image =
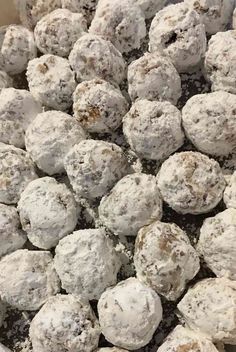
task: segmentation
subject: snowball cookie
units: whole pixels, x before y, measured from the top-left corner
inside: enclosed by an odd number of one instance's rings
[[[108,81],[112,83],[119,84],[126,78],[126,64],[121,54],[114,46],[110,41],[106,40],[99,36],[91,34],[85,34],[76,42],[69,56],[69,61],[72,68],[76,74],[77,81],[80,82],[85,80],[89,80],[93,79],[97,77]]]
[[[221,277],[227,277],[233,280],[236,280],[236,247],[235,243],[236,221],[236,209],[231,208],[219,213],[213,217],[205,219],[200,231],[200,236],[198,244],[198,252],[202,255],[204,260],[209,268],[214,272],[216,276]]]
[[[189,329],[180,325],[178,325],[167,337],[162,345],[158,348],[157,352],[182,352],[180,351],[187,352],[218,352],[218,351],[214,344],[207,337],[200,333],[196,331],[196,332],[192,331]]]
[[[12,75],[18,74],[24,71],[27,67],[28,61],[36,57],[37,55],[37,51],[34,39],[33,33],[26,28],[20,25],[10,25],[6,26],[0,27],[0,70],[3,70],[9,74]]]
[[[61,0],[62,4],[62,7],[67,9],[71,11],[72,12],[78,12],[83,14],[89,23],[91,23],[92,18],[93,18],[96,7],[98,0]]]
[[[5,319],[6,313],[6,305],[0,298],[0,327],[1,327]],[[0,343],[0,347],[1,349],[1,344]],[[1,350],[0,351],[1,352]]]
[[[146,28],[144,15],[137,3],[133,0],[113,0],[112,2],[109,0],[99,0],[96,11],[89,30],[90,33],[100,35],[111,41],[121,53],[127,53],[135,49],[140,48],[142,41],[146,35]]]
[[[71,69],[69,63],[67,59],[52,55],[47,54],[35,59],[30,61],[28,65],[27,73],[27,77],[30,91],[35,98],[44,105],[49,108],[63,111],[69,109],[72,104],[72,95],[76,87],[76,85],[73,71]]]
[[[102,198],[99,208],[99,216],[101,221],[109,230],[118,235],[123,236],[136,236],[140,228],[149,224],[156,220],[160,220],[162,216],[162,200],[157,186],[157,182],[155,176],[139,173],[133,173],[135,174],[128,175],[122,178],[114,187],[108,195]]]
[[[30,182],[38,177],[35,171],[34,163],[29,156],[29,154],[22,150],[11,145],[0,143],[0,203],[11,204],[17,203],[19,199],[21,194],[28,184]]]
[[[151,100],[168,101],[175,105],[182,94],[180,76],[171,62],[167,57],[159,55],[158,53],[150,54],[152,53],[147,53],[130,64],[128,68],[128,90],[131,100],[134,101],[138,98]]]
[[[194,248],[191,245],[188,237],[185,232],[180,229],[177,225],[173,224],[156,221],[150,225],[142,228],[138,233],[136,240],[135,247],[134,262],[137,275],[137,278],[154,289],[158,293],[162,295],[169,300],[174,301],[178,299],[185,289],[186,283],[192,279],[196,275],[200,268],[198,255]]]
[[[38,167],[46,173],[51,175],[64,172],[64,157],[74,145],[85,139],[86,135],[82,127],[77,120],[64,112],[56,111],[46,111],[38,115],[30,125],[27,130],[25,140],[27,150]]]
[[[236,172],[234,172],[231,177],[230,176],[229,182],[226,187],[224,193],[223,197],[224,201],[225,204],[227,208],[236,208]]]
[[[56,179],[49,177],[44,177],[33,181],[29,184],[21,195],[18,205],[19,214],[23,229],[27,234],[29,239],[34,246],[44,249],[49,249],[56,246],[60,239],[73,231],[77,222],[77,210],[75,201],[71,191],[67,187],[64,183],[57,183]]]
[[[152,18],[152,17],[156,15],[156,13],[162,9],[166,4],[166,0],[135,0],[135,1],[140,7],[144,14],[146,19]]]
[[[190,329],[204,333],[208,337],[213,339],[213,341],[220,341],[227,344],[236,344],[236,282],[225,278],[208,278],[210,279],[205,279],[199,282],[192,288],[190,288],[186,294],[178,304],[178,308],[184,320]]]
[[[44,16],[49,13],[56,9],[61,7],[61,0],[14,0],[15,3],[18,11],[21,22],[24,26],[30,29],[33,29],[38,21]]]
[[[103,80],[97,78],[90,81],[85,81],[79,84],[76,89],[73,96],[74,103],[73,106],[74,115],[76,118],[87,131],[91,133],[111,133],[121,125],[123,116],[125,115],[128,110],[128,104],[125,98],[122,94],[120,90],[116,88],[109,83]]]
[[[169,57],[179,72],[187,72],[199,65],[204,57],[206,49],[206,39],[205,28],[201,21],[199,16],[196,11],[188,9],[187,5],[183,3],[166,6],[165,8],[157,13],[151,24],[149,35],[150,40],[149,45],[149,49],[151,52],[162,51]]]
[[[35,41],[38,48],[42,53],[47,54],[52,54],[64,57],[68,56],[74,44],[85,32],[87,28],[87,24],[85,19],[81,13],[73,13],[66,9],[57,9],[43,17],[37,24],[34,31]]]
[[[1,242],[0,251],[0,257],[11,252],[13,252],[18,249],[23,247],[26,241],[26,236],[21,229],[20,220],[16,208],[12,206],[5,205],[0,203],[0,244]]]
[[[214,34],[221,31],[224,31],[229,24],[231,23],[232,15],[234,7],[234,0],[185,0],[186,5],[191,9],[194,9],[199,15],[203,24],[205,25],[206,33],[210,35]]]
[[[218,204],[222,198],[225,185],[225,180],[218,162],[200,153],[191,151],[177,153],[171,156],[163,163],[157,176],[158,184],[161,194],[165,202],[178,213],[185,214],[197,214],[206,213],[213,209]]]
[[[0,93],[0,142],[13,145],[20,148],[24,148],[25,144],[25,131],[28,126],[34,119],[42,110],[41,105],[37,102],[33,96],[29,91],[21,89],[9,88],[3,88]]]
[[[5,72],[0,70],[0,93],[2,89],[5,88],[11,87],[13,84],[13,79]]]
[[[107,287],[117,284],[117,274],[121,265],[119,258],[115,251],[112,241],[106,236],[106,231],[102,228],[97,229],[88,229],[76,231],[62,239],[56,247],[55,263],[55,267],[61,281],[63,288],[69,293],[81,296],[88,300],[98,300]]]
[[[3,301],[20,310],[27,310],[31,311],[38,310],[47,300],[51,296],[60,291],[60,286],[59,279],[54,268],[53,258],[50,252],[44,251],[35,251],[24,249],[20,249],[2,258],[0,262],[0,295]]]
[[[64,165],[71,184],[75,193],[75,197],[78,201],[81,198],[92,200],[100,198],[110,191],[111,188],[125,175],[132,171],[124,154],[121,148],[114,144],[100,140],[96,140],[88,139],[90,140],[85,140],[74,146],[67,155],[64,161]]]
[[[9,349],[0,343],[0,352],[11,352]]]
[[[33,319],[30,326],[30,338],[35,352],[66,352],[64,351],[73,352],[80,351],[87,352],[91,352],[98,347],[98,343],[100,334],[100,327],[97,319],[89,304],[90,303],[83,302],[78,296],[68,295],[57,295],[54,297],[49,298],[47,302],[36,315]]]
[[[152,289],[145,285],[135,278],[132,277],[120,282],[120,283],[113,287],[106,290],[101,296],[98,302],[98,308],[99,320],[102,332],[106,339],[106,340],[119,347],[126,348],[130,350],[135,350],[144,346],[150,341],[162,318],[162,306],[159,296]]]
[[[132,149],[140,158],[156,160],[161,160],[167,157],[181,147],[184,142],[184,135],[181,126],[181,114],[179,110],[169,102],[150,101],[143,99],[135,102],[128,113],[123,117],[123,131],[127,141]]]
[[[227,92],[221,91],[217,91],[217,92],[195,95],[188,100],[182,111],[182,120],[184,129],[187,137],[195,146],[199,150],[205,153],[213,155],[224,156],[233,152],[236,148],[236,96]]]
[[[235,54],[236,50],[236,30],[232,30],[224,32],[219,32],[211,37],[208,44],[208,49],[206,53],[204,67],[206,78],[211,82],[213,91],[221,90],[226,91],[230,93],[236,94],[236,58]]]

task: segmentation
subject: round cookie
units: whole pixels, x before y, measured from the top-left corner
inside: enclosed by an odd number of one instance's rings
[[[0,70],[0,93],[3,88],[8,88],[13,86],[13,79],[4,71]]]
[[[163,163],[157,176],[158,184],[161,194],[165,202],[178,213],[183,214],[199,214],[206,213],[213,209],[218,204],[222,198],[225,185],[224,177],[218,162],[200,153],[191,151],[189,152],[185,152],[177,153],[171,156],[165,161]]]
[[[11,306],[20,310],[34,311],[39,309],[47,300],[50,296],[54,295],[60,291],[60,283],[53,264],[53,258],[49,251],[30,251],[26,249],[20,249],[2,258],[0,262],[0,294],[2,299]]]
[[[54,178],[48,177],[44,177],[30,182],[22,193],[18,204],[18,208],[23,230],[26,231],[28,238],[36,247],[44,249],[49,249],[56,246],[61,238],[62,238],[73,231],[76,225],[78,216],[78,210],[72,193],[65,184],[57,182]]]
[[[225,204],[227,208],[236,208],[236,172],[234,172],[230,178],[225,189],[223,197],[224,201]]]

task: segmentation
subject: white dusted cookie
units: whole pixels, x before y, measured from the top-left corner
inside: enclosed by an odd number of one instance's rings
[[[33,181],[26,187],[19,200],[18,207],[22,227],[27,234],[28,238],[33,244],[35,246],[44,249],[49,249],[56,246],[60,239],[73,231],[76,225],[78,217],[78,209],[72,193],[66,185],[62,183],[58,183],[54,178],[48,177],[44,177]]]
[[[227,208],[236,208],[236,170],[231,176],[229,179],[229,182],[228,182],[223,195],[224,202]]]
[[[8,88],[13,86],[13,80],[5,71],[1,70],[0,71],[0,93],[3,88]]]
[[[173,301],[177,300],[183,292],[187,283],[196,275],[200,268],[199,259],[198,255],[194,248],[191,245],[187,234],[175,224],[167,223],[157,221],[140,229],[137,236],[135,244],[134,262],[137,278],[155,290],[159,294],[163,295],[167,299]]]
[[[53,258],[50,252],[44,251],[30,251],[26,249],[20,249],[7,255],[0,260],[0,295],[3,300],[10,305],[20,310],[27,310],[31,311],[38,310],[47,300],[50,296],[54,295],[60,291],[60,284],[59,279],[54,268]]]
[[[37,115],[37,116],[27,129],[25,139],[26,148],[27,150],[38,167],[46,173],[51,175],[64,172],[64,158],[71,148],[82,140],[86,139],[86,135],[83,129],[77,120],[71,116],[61,111],[48,111]]]
[[[149,175],[141,173],[133,173],[135,174],[128,175],[122,178],[112,189],[109,194],[102,198],[99,207],[99,217],[104,226],[105,226],[112,232],[117,235],[124,236],[136,236],[140,228],[149,224],[156,220],[160,220],[162,216],[162,199],[159,192],[156,179],[153,175]]]
[[[161,160],[167,157],[181,147],[184,142],[184,134],[181,125],[181,113],[175,106],[168,102],[149,101],[146,99],[140,99],[134,103],[128,113],[123,117],[123,132],[132,150],[141,158],[155,160]]]
[[[76,13],[82,13],[85,17],[88,23],[90,23],[94,15],[98,1],[99,0],[61,0],[62,6],[62,8],[64,8]]]
[[[219,203],[223,196],[223,192],[225,187],[225,181],[222,171],[218,162],[198,152],[188,151],[190,152],[184,152],[176,153],[168,158],[162,165],[157,176],[158,184],[161,194],[165,202],[178,213],[183,214],[199,214],[208,212],[214,208]]]
[[[135,0],[135,1],[140,7],[144,14],[146,19],[149,19],[156,15],[156,13],[162,9],[166,4],[167,1],[165,0]]]
[[[205,28],[201,21],[199,16],[196,11],[188,9],[187,4],[182,3],[167,6],[162,10],[157,13],[152,22],[149,33],[150,42],[149,43],[149,50],[153,52],[157,51],[162,52],[169,57],[178,71],[179,72],[187,72],[195,68],[199,65],[204,57],[206,49],[206,39]]]
[[[23,89],[7,88],[3,88],[0,93],[0,142],[13,145],[20,148],[25,148],[25,132],[28,126],[34,119],[42,110],[40,103],[36,101],[32,94],[28,91]]]
[[[131,100],[134,101],[139,98],[151,100],[168,101],[175,105],[182,94],[180,76],[171,62],[168,58],[157,53],[145,53],[144,55],[130,64],[128,68],[128,90]]]
[[[49,298],[45,304],[35,316],[31,322],[29,335],[33,346],[33,351],[38,352],[52,352],[65,351],[74,352],[76,351],[91,352],[98,347],[98,343],[100,334],[100,329],[98,321],[89,303],[82,301],[80,297],[71,295],[61,295],[59,294],[54,297]]]

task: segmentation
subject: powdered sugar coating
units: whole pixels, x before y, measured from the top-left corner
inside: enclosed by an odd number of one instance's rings
[[[160,298],[155,292],[155,291],[141,283],[135,278],[129,278],[128,280],[122,281],[112,288],[107,289],[102,295],[98,303],[98,311],[101,328],[103,334],[108,341],[119,347],[126,348],[130,350],[135,350],[146,345],[151,339],[162,318],[162,308]]]
[[[188,9],[187,5],[183,3],[166,6],[165,8],[157,13],[152,22],[149,33],[150,42],[149,43],[149,50],[153,52],[157,51],[165,53],[171,60],[178,71],[179,72],[187,72],[199,65],[204,57],[206,49],[206,41],[205,28],[201,21],[199,16],[196,11]]]
[[[9,349],[0,343],[0,352],[11,352]]]
[[[18,205],[19,213],[23,229],[25,230],[30,241],[36,246],[43,249],[49,249],[56,246],[60,239],[73,231],[77,222],[77,210],[75,201],[71,191],[67,187],[65,184],[57,182],[54,178],[48,177],[44,177],[31,182],[22,193]]]
[[[135,102],[128,113],[123,117],[123,132],[131,148],[140,158],[156,160],[161,160],[167,157],[178,149],[184,142],[184,135],[181,126],[181,114],[179,110],[169,102],[164,102],[150,101],[143,99]]]
[[[0,204],[0,240],[1,244],[0,251],[0,258],[5,255],[18,249],[22,248],[26,241],[26,236],[21,229],[20,224],[20,220],[17,211],[15,207],[6,205],[4,204]]]
[[[178,213],[183,214],[199,214],[208,212],[214,208],[219,203],[222,198],[225,185],[225,180],[218,162],[209,158],[205,155],[197,152],[181,152],[171,156],[163,163],[157,176],[158,184],[161,194],[165,202]]]
[[[0,69],[6,72],[11,75],[14,75],[23,72],[27,67],[28,61],[36,57],[37,55],[37,51],[34,39],[33,33],[26,28],[20,25],[11,25],[7,26],[0,27]]]
[[[181,95],[181,83],[180,76],[171,62],[168,58],[157,53],[147,53],[130,64],[128,68],[128,90],[131,100],[134,101],[138,98],[144,99],[164,101],[169,101],[175,105],[180,97]]]
[[[6,311],[6,305],[0,298],[0,327],[1,327],[5,319]],[[0,346],[1,348],[1,343]]]
[[[188,281],[189,281],[196,275],[200,268],[199,259],[198,255],[194,248],[191,245],[188,237],[185,232],[180,229],[177,225],[173,224],[157,221],[139,230],[138,235],[136,239],[135,246],[134,262],[136,271],[137,278],[154,289],[158,293],[162,295],[169,300],[174,301],[178,299],[183,292]]]
[[[135,174],[128,175],[124,177],[116,184],[108,195],[102,198],[99,208],[99,217],[102,223],[112,232],[117,235],[124,236],[136,236],[140,228],[149,224],[156,220],[160,220],[162,216],[162,200],[158,189],[156,180],[154,176],[140,173],[133,173]]]
[[[27,72],[27,77],[30,91],[35,98],[37,100],[47,107],[52,109],[65,111],[72,105],[72,95],[76,87],[75,79],[74,74],[70,67],[68,60],[54,55],[46,54],[29,62]]]
[[[111,41],[118,50],[122,53],[127,53],[134,49],[138,49],[146,34],[146,28],[144,14],[136,2],[132,0],[113,0],[111,3],[110,0],[99,0],[96,11],[89,30],[90,33],[100,35]]]
[[[98,0],[61,0],[62,2],[62,7],[67,9],[71,11],[72,12],[82,13],[85,17],[87,19],[88,23],[90,23],[94,15],[94,14]]]
[[[42,110],[41,106],[35,99],[29,91],[21,89],[9,88],[3,88],[0,93],[0,141],[7,144],[11,144],[15,146],[20,148],[24,148],[25,144],[25,131],[28,126],[34,119]]]
[[[187,352],[219,352],[215,346],[210,339],[206,337],[198,332],[194,332],[187,328],[180,325],[178,325],[167,337],[163,344],[158,348],[157,352],[178,352],[182,351]]]
[[[235,55],[236,47],[236,30],[230,30],[225,32],[219,32],[211,37],[208,43],[208,49],[206,53],[204,66],[205,72],[207,79],[211,82],[212,86],[212,91],[216,91],[221,90],[226,91],[233,94],[236,94],[236,59]]]
[[[75,193],[75,198],[78,199],[83,198],[91,200],[95,200],[96,198],[100,198],[110,191],[114,184],[125,175],[131,172],[131,169],[125,156],[121,148],[115,144],[99,140],[94,140],[90,139],[81,142],[73,147],[67,155],[64,162],[65,168],[71,184]]]
[[[73,146],[86,138],[86,135],[83,129],[76,119],[63,112],[57,111],[48,111],[37,115],[37,116],[27,129],[25,138],[26,148],[32,158],[39,168],[48,174],[51,175],[64,172],[64,159],[66,155]]]
[[[26,152],[11,145],[7,145],[3,143],[0,143],[0,203],[11,204],[17,203],[19,199],[21,194],[28,184],[30,182],[38,177],[35,171],[34,163]]]
[[[140,7],[144,14],[146,19],[152,18],[152,17],[166,5],[166,0],[135,0],[135,1]]]
[[[38,48],[42,53],[47,54],[52,54],[57,55],[63,57],[67,57],[72,49],[74,44],[85,32],[87,28],[87,24],[85,19],[81,13],[73,13],[66,9],[57,9],[43,17],[37,24],[34,31],[35,41]]]
[[[20,310],[27,310],[31,311],[38,310],[47,300],[51,296],[60,291],[60,286],[59,279],[54,268],[52,255],[48,252],[44,251],[30,251],[26,249],[20,249],[2,258],[0,262],[0,294],[3,300],[12,306]]]
[[[74,116],[89,133],[111,133],[119,127],[122,122],[122,118],[128,110],[128,104],[125,98],[122,94],[120,90],[104,80],[98,79],[93,79],[93,80],[80,83],[77,87],[73,95],[74,104],[73,105]]]
[[[108,81],[112,83],[119,84],[122,82],[126,75],[126,64],[121,54],[114,46],[109,40],[105,40],[104,38],[97,35],[91,34],[85,34],[76,42],[69,56],[69,61],[72,68],[76,74],[77,81],[80,82],[85,80],[89,80],[93,79],[97,77]]]
[[[236,208],[236,172],[234,172],[230,178],[225,189],[223,197],[224,201],[225,204],[227,208]]]
[[[0,93],[3,88],[8,88],[12,86],[13,86],[13,79],[4,71],[0,70]]]
[[[177,306],[184,320],[189,328],[203,333],[208,337],[213,339],[213,341],[219,341],[235,345],[236,341],[236,324],[235,320],[236,310],[236,282],[223,278],[211,278],[209,279],[205,279],[199,282],[192,288],[190,288]]]
[[[78,351],[91,352],[98,347],[98,342],[100,334],[100,329],[98,321],[89,304],[90,303],[83,302],[78,296],[68,295],[58,295],[54,297],[51,297],[36,315],[32,321],[30,327],[30,336],[34,351],[41,352],[66,352],[64,351],[74,352]]]
[[[227,26],[230,24],[234,7],[234,0],[184,0],[186,4],[190,9],[194,9],[199,15],[203,24],[205,25],[206,32],[210,35],[226,30]]]
[[[55,263],[55,267],[62,283],[62,287],[69,293],[82,296],[87,300],[98,300],[107,287],[115,285],[117,281],[117,274],[121,265],[119,258],[115,251],[112,241],[107,237],[104,229],[100,228],[98,229],[88,229],[76,231],[72,234],[66,237],[60,241],[56,248]]]
[[[232,94],[222,91],[217,91],[217,92],[195,95],[188,100],[182,111],[183,126],[187,136],[196,147],[199,150],[204,153],[222,156],[232,153],[236,147],[236,96]]]

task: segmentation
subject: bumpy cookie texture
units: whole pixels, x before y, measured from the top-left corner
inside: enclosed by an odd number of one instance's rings
[[[71,11],[72,12],[82,13],[85,17],[87,19],[88,23],[91,23],[92,18],[93,18],[98,0],[61,0],[62,2],[62,7],[67,9]]]
[[[236,47],[236,30],[230,30],[225,32],[219,32],[211,37],[208,44],[208,49],[206,53],[204,67],[206,78],[211,82],[213,91],[223,90],[236,95],[236,59],[235,55]]]
[[[9,349],[5,346],[0,343],[0,352],[11,352],[10,349]]]
[[[99,0],[97,7],[89,32],[95,34],[102,36],[108,40],[110,40],[121,53],[127,53],[134,49],[139,49],[146,34],[146,28],[144,14],[136,2],[132,0],[115,0],[111,2],[110,0]]]
[[[136,236],[140,228],[153,222],[153,221],[160,220],[162,216],[162,200],[157,185],[156,179],[154,176],[140,173],[133,173],[135,174],[128,175],[122,178],[114,187],[108,195],[102,198],[99,208],[99,216],[101,221],[109,230],[118,235],[123,236]]]
[[[211,93],[195,95],[188,100],[182,111],[182,116],[183,126],[187,137],[195,146],[199,150],[204,153],[221,156],[227,155],[233,152],[236,148],[236,95],[221,91]]]
[[[0,93],[0,142],[13,145],[20,148],[24,148],[25,144],[25,131],[28,126],[42,109],[41,105],[35,99],[29,91],[21,89],[9,88],[4,88]]]
[[[72,95],[76,87],[76,84],[74,74],[70,67],[68,60],[54,55],[47,54],[35,59],[30,61],[28,65],[27,73],[27,77],[30,91],[35,98],[37,100],[47,107],[52,109],[59,110],[63,111],[69,109],[72,104]]]
[[[78,82],[86,80],[90,80],[98,77],[112,83],[119,84],[123,81],[126,75],[126,64],[121,54],[114,46],[110,41],[103,38],[97,35],[91,34],[85,34],[76,42],[69,56],[69,61],[72,68],[76,74],[76,78]]]
[[[161,160],[167,157],[181,147],[184,142],[184,135],[181,126],[181,114],[179,110],[169,102],[164,102],[150,101],[143,99],[135,102],[128,113],[123,117],[123,132],[131,148],[140,158],[156,160]]]
[[[61,240],[56,248],[55,263],[55,267],[62,283],[62,287],[69,293],[82,296],[87,300],[98,300],[107,287],[115,285],[117,281],[117,274],[121,265],[119,258],[115,251],[112,241],[107,237],[104,229],[100,228],[101,229],[89,229],[77,231]]]
[[[56,111],[48,111],[37,115],[37,116],[27,129],[25,139],[26,148],[34,161],[41,170],[50,175],[64,172],[64,158],[69,151],[73,146],[86,138],[86,135],[83,129],[77,120],[64,112]]]
[[[108,341],[119,347],[126,348],[130,350],[135,350],[146,345],[151,339],[162,318],[162,308],[160,299],[156,292],[135,278],[130,278],[121,282],[114,287],[106,290],[102,295],[98,303],[98,311],[101,328],[103,334]]]
[[[223,197],[224,201],[225,204],[227,208],[236,208],[236,172],[234,172],[230,178],[228,183],[225,189]]]
[[[217,214],[213,217],[206,219],[203,224],[200,231],[200,236],[197,248],[199,252],[202,256],[208,267],[214,272],[216,276],[221,277],[228,277],[229,279],[236,280],[236,247],[235,242],[236,220],[236,209],[231,208]]]
[[[204,333],[208,337],[213,339],[213,341],[220,341],[226,343],[235,345],[236,341],[236,325],[235,321],[236,311],[236,282],[225,278],[210,278],[198,282],[194,287],[189,289],[178,305],[178,308],[183,319],[189,327],[190,329]]]
[[[162,165],[157,176],[158,184],[161,194],[165,202],[178,213],[185,214],[199,214],[208,212],[214,208],[219,203],[222,198],[225,185],[225,180],[218,162],[198,152],[181,152],[169,157]]]
[[[42,18],[37,24],[34,31],[35,41],[38,48],[42,53],[47,54],[52,54],[57,55],[63,57],[67,57],[72,49],[74,44],[85,32],[87,28],[87,24],[85,19],[81,13],[73,13],[68,10],[64,9],[57,9]]]
[[[18,249],[22,248],[26,241],[26,236],[21,229],[20,220],[17,211],[15,207],[6,205],[4,204],[0,204],[0,240],[1,244],[0,251],[0,258],[5,255]]]
[[[14,0],[15,3],[18,11],[19,12],[19,16],[21,21],[24,26],[30,29],[33,29],[38,21],[44,16],[56,9],[61,7],[61,0]]]
[[[21,194],[28,184],[30,182],[38,177],[35,171],[35,167],[33,162],[28,153],[22,150],[11,145],[0,143],[0,202],[7,204],[13,204],[17,203],[19,199]]]
[[[174,224],[164,223],[157,221],[148,226],[144,227],[139,231],[136,239],[135,248],[134,262],[137,275],[137,278],[154,289],[158,293],[162,295],[169,300],[173,301],[179,298],[183,292],[188,281],[189,281],[196,275],[200,268],[198,255],[194,248],[191,245],[188,237],[185,232],[181,230],[178,226]]]
[[[64,166],[75,194],[76,199],[84,198],[90,200],[94,200],[103,196],[110,191],[111,188],[125,175],[132,171],[124,154],[121,148],[115,144],[99,140],[94,140],[90,139],[81,142],[73,147],[67,155],[64,162]]]
[[[167,337],[163,344],[158,348],[157,352],[219,352],[215,346],[211,341],[211,340],[200,333],[192,331],[189,329],[180,325],[178,325]]]
[[[3,88],[8,88],[13,86],[13,79],[4,71],[0,70],[0,93]]]
[[[144,99],[164,101],[169,101],[175,105],[180,97],[182,92],[181,89],[181,80],[179,75],[172,63],[168,58],[157,53],[151,54],[152,53],[147,53],[140,58],[131,63],[128,68],[128,90],[131,100],[134,101],[138,98]]]
[[[21,195],[18,205],[19,214],[23,229],[26,232],[29,239],[35,246],[44,249],[49,249],[56,246],[59,240],[74,230],[77,222],[77,210],[75,201],[71,191],[67,187],[65,184],[57,182],[54,178],[48,177],[44,177],[33,181],[29,184]]]
[[[9,74],[12,75],[18,74],[24,71],[27,67],[28,61],[36,57],[37,55],[37,51],[34,39],[33,33],[26,28],[20,25],[10,25],[6,26],[0,27],[0,69],[3,70]]]
[[[186,5],[191,9],[194,9],[199,15],[203,24],[205,25],[206,33],[210,35],[226,30],[227,26],[231,23],[232,15],[234,7],[234,0],[184,0]]]
[[[79,297],[71,295],[58,295],[54,297],[51,297],[36,315],[32,321],[30,327],[30,336],[34,351],[39,352],[78,352],[76,351],[92,352],[97,348],[100,334],[100,327],[97,319],[89,304],[90,303],[83,302]]]
[[[135,1],[140,7],[144,14],[146,19],[152,18],[153,16],[165,6],[167,1],[165,0],[135,0]]]
[[[187,9],[189,8],[183,3],[168,6],[157,13],[152,22],[150,29],[149,36],[150,40],[149,44],[149,48],[151,52],[159,51],[165,53],[171,60],[179,72],[187,72],[199,65],[204,57],[206,49],[206,37],[204,25],[201,23],[200,18],[196,11]]]
[[[0,327],[1,327],[5,319],[6,313],[6,305],[0,298]]]
[[[2,258],[0,262],[0,294],[3,301],[20,310],[27,310],[31,311],[38,310],[47,300],[50,296],[54,295],[60,291],[60,286],[59,279],[54,268],[52,255],[46,251],[30,251],[26,249],[20,249]]]
[[[111,133],[121,125],[123,116],[125,115],[128,110],[128,104],[125,98],[122,94],[120,90],[116,88],[106,81],[99,79],[93,79],[93,80],[80,83],[77,87],[73,95],[74,104],[73,105],[74,116],[89,133]]]

